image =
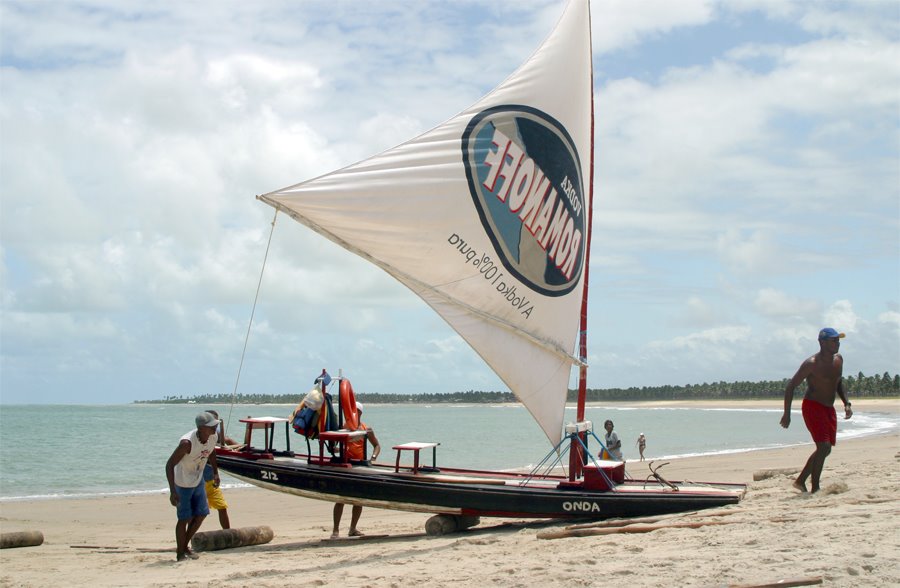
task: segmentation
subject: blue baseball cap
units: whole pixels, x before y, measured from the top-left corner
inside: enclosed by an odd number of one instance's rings
[[[820,340],[836,338],[844,338],[846,333],[841,333],[833,328],[827,327],[829,328],[824,328],[819,332],[818,339]]]

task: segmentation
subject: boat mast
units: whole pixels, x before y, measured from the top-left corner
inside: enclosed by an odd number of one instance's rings
[[[592,49],[590,60],[591,93],[590,166],[587,190],[588,208],[586,248],[584,259],[583,282],[583,295],[580,318],[579,343],[579,357],[580,361],[576,415],[576,423],[584,422],[587,383],[587,328],[588,306],[589,266],[591,248],[594,180],[594,114]],[[580,443],[574,437],[571,441],[569,471],[569,480],[574,481],[581,477],[584,461],[582,446],[586,439],[586,432],[577,433]],[[590,21],[590,10],[588,6],[588,25],[589,47],[592,47]]]

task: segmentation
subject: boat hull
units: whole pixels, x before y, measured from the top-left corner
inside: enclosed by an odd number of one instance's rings
[[[218,460],[220,469],[241,480],[264,488],[315,499],[405,511],[465,516],[570,519],[597,519],[659,515],[726,506],[740,502],[745,486],[736,484],[676,485],[678,491],[658,483],[627,482],[607,491],[585,490],[582,486],[561,484],[562,478],[534,480],[522,475],[464,470],[434,470],[414,474],[386,466],[355,465],[351,467],[313,464],[302,458],[275,457],[260,459],[256,456],[220,454]]]

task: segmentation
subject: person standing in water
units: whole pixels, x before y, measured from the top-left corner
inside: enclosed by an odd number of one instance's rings
[[[636,443],[638,447],[640,456],[640,462],[645,460],[644,452],[646,445],[646,439],[644,434],[640,433]]]
[[[840,340],[846,336],[832,328],[824,328],[819,333],[818,339],[820,351],[804,361],[787,385],[784,396],[784,411],[780,423],[783,428],[790,427],[791,417],[790,413],[794,390],[802,381],[806,380],[807,387],[802,403],[802,416],[816,446],[817,447],[792,485],[802,492],[807,492],[806,480],[811,477],[811,486],[809,491],[815,493],[820,489],[820,477],[827,457],[836,443],[837,417],[834,405],[836,394],[842,400],[845,413],[844,418],[849,419],[853,415],[851,405],[844,391],[842,380],[843,359],[839,352]]]

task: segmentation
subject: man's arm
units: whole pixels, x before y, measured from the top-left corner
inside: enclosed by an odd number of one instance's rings
[[[371,458],[373,460],[377,458],[380,453],[381,446],[373,430],[368,428],[366,439],[372,444],[373,448],[373,452]]]
[[[166,472],[170,493],[170,502],[173,506],[177,506],[179,501],[178,495],[175,490],[174,471],[175,465],[180,462],[182,458],[190,452],[191,442],[186,439],[182,439],[166,463]]]
[[[807,359],[801,365],[795,374],[787,384],[784,395],[784,411],[780,422],[783,428],[788,428],[791,420],[790,413],[793,396],[795,388],[811,374],[813,364],[811,360]]]
[[[217,444],[220,446],[226,446],[235,445],[238,443],[232,439],[225,434],[224,426],[224,422],[220,420],[219,426],[217,430]],[[293,421],[293,418],[290,419]]]
[[[841,400],[843,404],[845,412],[845,419],[849,419],[853,414],[850,401],[849,400],[844,389],[842,375],[839,375],[836,389],[837,393]],[[841,360],[840,368],[842,368],[842,362]],[[840,357],[839,355],[836,357]]]
[[[214,449],[210,454],[208,458],[207,463],[212,467],[214,474],[214,486],[217,487],[220,485],[220,480],[216,454]]]

